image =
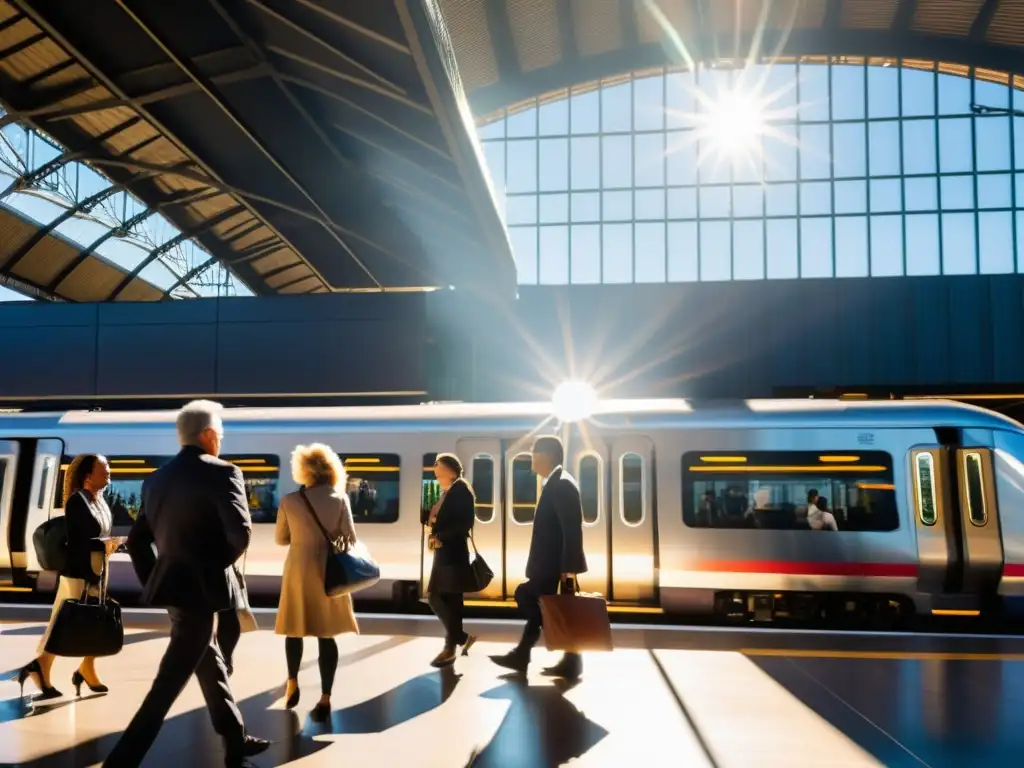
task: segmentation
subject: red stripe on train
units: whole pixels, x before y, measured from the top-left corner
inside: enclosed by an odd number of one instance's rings
[[[1003,570],[1003,577],[1024,577],[1024,564],[1008,564],[1010,563],[1004,565]]]
[[[900,577],[915,578],[919,575],[917,564],[895,563],[874,563],[852,562],[824,563],[788,561],[698,561],[691,565],[692,570],[738,573],[757,573],[787,575],[822,576],[879,577]]]

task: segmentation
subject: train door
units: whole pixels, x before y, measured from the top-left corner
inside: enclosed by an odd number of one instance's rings
[[[953,451],[958,499],[962,556],[962,591],[966,594],[979,596],[982,602],[996,594],[1003,564],[1003,553],[995,491],[995,481],[992,452],[989,447],[961,447]]]
[[[39,525],[49,518],[54,508],[54,500],[64,445],[60,439],[20,439],[15,441],[0,441],[0,451],[7,451],[12,442],[17,444],[17,452],[13,454],[5,453],[6,458],[14,465],[14,471],[8,470],[4,474],[9,480],[13,475],[13,484],[8,492],[6,480],[3,495],[9,498],[5,523],[7,539],[8,562],[16,581],[23,578],[28,573],[38,572],[40,568],[31,540],[32,534]]]
[[[654,601],[656,597],[656,568],[655,555],[656,517],[654,487],[654,455],[653,444],[648,438],[637,436],[623,436],[614,438],[611,447],[611,562],[611,598],[617,602],[641,603]]]
[[[466,475],[476,497],[476,517],[473,537],[478,551],[496,575],[485,591],[472,595],[476,598],[501,600],[504,596],[503,569],[504,536],[500,503],[502,452],[500,441],[496,439],[464,439],[457,442],[457,454],[465,469]]]
[[[0,445],[0,528],[5,534],[5,542],[0,554],[0,569],[10,569],[12,566],[10,540],[9,536],[11,528],[14,490],[20,446],[16,441],[1,440]]]

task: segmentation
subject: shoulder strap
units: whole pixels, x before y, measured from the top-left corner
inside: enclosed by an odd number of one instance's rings
[[[300,489],[300,493],[306,508],[320,530],[328,544],[332,546],[334,543],[331,539],[327,531],[322,524],[317,515],[313,506],[308,497],[304,488]]]

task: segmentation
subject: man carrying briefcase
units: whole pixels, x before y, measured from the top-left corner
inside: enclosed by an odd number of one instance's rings
[[[543,479],[542,493],[537,505],[526,569],[527,580],[516,589],[515,596],[519,609],[527,619],[520,642],[510,653],[490,658],[499,666],[519,672],[525,672],[530,662],[531,650],[540,638],[542,623],[540,600],[541,596],[557,594],[560,583],[567,582],[566,593],[573,592],[576,575],[588,571],[583,547],[581,498],[575,479],[563,469],[564,455],[563,445],[557,437],[545,436],[535,442],[532,453],[532,470]],[[582,657],[577,653],[566,652],[558,664],[543,671],[546,675],[575,680],[582,676]]]

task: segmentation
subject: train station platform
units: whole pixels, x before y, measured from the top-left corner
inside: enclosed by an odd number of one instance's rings
[[[583,679],[572,687],[538,674],[557,657],[540,649],[527,679],[506,676],[486,657],[507,650],[522,625],[505,619],[467,622],[480,641],[449,671],[434,670],[427,664],[440,647],[439,626],[431,617],[361,615],[362,635],[339,637],[340,659],[329,723],[317,724],[307,717],[320,692],[315,642],[307,641],[300,680],[303,698],[294,712],[283,708],[285,665],[282,639],[272,634],[273,611],[260,611],[261,631],[243,635],[236,653],[232,686],[250,732],[274,741],[270,749],[252,761],[257,765],[348,766],[450,768],[544,768],[557,765],[795,768],[799,766],[1004,766],[1018,764],[1024,752],[1024,637],[841,633],[619,625],[615,628],[616,652],[588,655]],[[152,611],[126,611],[126,643],[121,655],[97,663],[110,694],[75,696],[70,680],[76,661],[58,659],[52,681],[66,696],[33,705],[34,685],[28,683],[23,698],[11,676],[33,656],[44,625],[23,605],[0,611],[0,764],[58,768],[99,765],[147,692],[167,640],[165,618]],[[220,742],[213,731],[198,687],[193,680],[173,708],[145,766],[223,766]]]

